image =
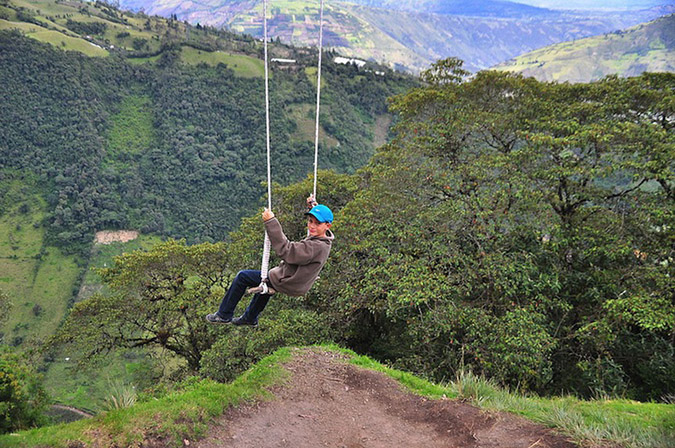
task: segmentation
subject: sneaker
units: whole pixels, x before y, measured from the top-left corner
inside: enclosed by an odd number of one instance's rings
[[[232,324],[238,326],[246,326],[257,327],[258,323],[257,318],[254,322],[248,321],[243,319],[243,316],[242,316],[232,319]]]
[[[214,314],[209,314],[206,316],[206,320],[211,323],[229,324],[234,320],[231,318],[224,318],[220,317],[217,313],[212,313]]]

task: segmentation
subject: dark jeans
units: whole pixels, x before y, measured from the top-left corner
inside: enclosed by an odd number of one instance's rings
[[[258,286],[261,281],[261,270],[242,270],[236,276],[221,303],[217,314],[222,318],[227,319],[233,317],[235,308],[245,293],[246,289],[250,287]],[[270,294],[254,294],[249,305],[242,316],[245,321],[250,322],[256,322],[259,314],[263,311],[271,296]]]

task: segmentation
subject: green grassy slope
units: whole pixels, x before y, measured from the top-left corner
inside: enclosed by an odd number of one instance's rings
[[[105,3],[76,1],[68,2],[61,2],[54,0],[8,0],[6,5],[0,11],[0,30],[19,30],[27,36],[42,42],[48,43],[65,51],[76,51],[91,57],[106,57],[113,53],[121,53],[131,57],[134,62],[141,63],[157,61],[162,45],[172,41],[179,41],[205,48],[214,43],[206,31],[188,26],[182,22],[122,12],[109,7]],[[199,50],[185,45],[180,54],[183,63],[194,65],[202,63],[209,65],[225,64],[234,70],[235,74],[246,77],[263,76],[262,61],[256,58],[239,54],[235,51],[226,52],[220,51]],[[88,30],[87,25],[94,24],[94,28]]]
[[[195,65],[202,63],[212,66],[220,64],[224,64],[233,70],[236,76],[251,78],[264,76],[264,61],[250,56],[218,51],[210,52],[200,50],[190,47],[183,47],[181,53],[181,59],[186,63]]]
[[[127,97],[123,100],[118,113],[113,116],[110,130],[108,131],[107,146],[107,153],[109,158],[115,158],[122,154],[138,154],[151,148],[155,140],[153,124],[153,118],[150,101],[152,101],[146,96],[140,96],[136,95]]]
[[[675,72],[675,15],[670,15],[651,22],[633,27],[626,30],[559,44],[543,48],[518,57],[494,68],[501,70],[520,73],[545,81],[590,82],[611,74],[617,74],[621,76],[636,76],[644,71],[655,72]]]
[[[144,389],[152,386],[152,369],[153,363],[149,358],[148,354],[141,351],[131,351],[124,354],[113,354],[102,364],[93,369],[81,370],[73,360],[79,358],[78,353],[61,352],[48,362],[44,378],[45,387],[53,401],[57,403],[98,412],[102,410],[106,399],[110,396],[111,385],[118,382]],[[98,269],[112,265],[114,257],[136,250],[148,250],[160,241],[160,237],[149,235],[140,235],[137,239],[126,242],[113,242],[109,244],[95,244],[92,248],[91,257],[75,301],[84,300],[96,293],[108,293],[97,272]],[[162,358],[161,354],[155,354],[155,359]],[[163,362],[171,362],[167,357]]]
[[[76,257],[64,255],[58,248],[49,245],[45,240],[46,202],[34,178],[14,172],[0,172],[0,270],[0,288],[8,293],[12,304],[7,321],[1,329],[4,343],[24,348],[42,344],[53,334],[67,313],[70,304],[102,290],[101,280],[94,269],[111,264],[113,257],[129,251],[148,248],[160,241],[158,237],[141,235],[138,239],[125,243],[114,243],[107,245],[95,245],[83,278],[81,264]],[[109,392],[111,378],[120,378],[124,381],[142,385],[144,373],[151,367],[143,354],[115,355],[101,370],[81,372],[68,358],[75,357],[68,353],[60,353],[48,360],[44,374],[45,386],[54,402],[99,411],[103,401]]]
[[[14,172],[1,172],[0,177],[0,279],[0,287],[8,293],[13,304],[9,317],[2,329],[4,342],[15,346],[29,340],[39,344],[53,333],[65,315],[81,270],[75,257],[63,255],[59,249],[49,246],[45,239],[45,228],[43,224],[46,214],[46,202],[34,179]]]
[[[209,381],[194,382],[184,387],[182,391],[139,403],[131,407],[106,413],[91,419],[9,435],[0,436],[0,443],[4,448],[19,447],[25,448],[41,446],[64,447],[77,440],[89,443],[95,437],[102,446],[124,445],[131,446],[149,436],[163,440],[166,446],[183,446],[185,440],[196,440],[204,435],[210,421],[241,401],[269,396],[266,388],[281,381],[289,374],[279,365],[295,354],[295,349],[285,348],[264,359],[232,383],[220,384]],[[387,374],[415,393],[434,399],[444,397],[468,399],[483,408],[509,411],[523,415],[535,421],[558,429],[584,444],[595,443],[602,438],[629,447],[666,447],[673,442],[675,409],[673,405],[636,403],[623,400],[601,401],[582,401],[570,398],[549,399],[531,398],[509,393],[487,382],[471,376],[462,377],[447,385],[433,384],[407,373],[391,369],[368,358],[331,346],[320,349],[340,351],[348,355],[350,363]]]

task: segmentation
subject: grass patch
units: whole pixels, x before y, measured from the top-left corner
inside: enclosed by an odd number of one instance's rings
[[[126,61],[131,64],[136,65],[142,65],[148,63],[153,64],[151,63],[155,63],[160,59],[161,55],[155,55],[157,56],[145,57],[141,58],[131,57],[127,58]]]
[[[308,79],[316,90],[318,75],[318,68],[314,66],[306,67],[304,71]],[[325,77],[321,77],[321,88],[322,90],[326,88],[327,84]]]
[[[9,21],[4,19],[0,19],[0,30],[8,30],[15,29],[21,31],[25,33],[32,33],[45,29],[39,26],[32,23],[20,22]]]
[[[154,123],[151,106],[151,101],[149,97],[145,96],[136,96],[132,95],[125,98],[120,105],[120,111],[112,117],[112,125],[108,134],[107,146],[108,150],[108,156],[114,158],[116,155],[125,153],[132,154],[137,154],[149,150],[155,140],[154,129]]]
[[[3,280],[2,285],[14,306],[10,310],[7,321],[2,328],[5,342],[18,346],[25,340],[32,338],[41,341],[48,337],[57,327],[64,316],[80,271],[75,257],[63,255],[58,248],[44,246],[45,229],[42,223],[46,215],[47,205],[39,190],[36,179],[19,173],[3,172],[6,176],[0,183],[0,195],[3,199],[0,203],[0,270]]]
[[[7,29],[16,29],[22,31],[26,36],[42,42],[48,43],[63,50],[77,51],[91,57],[101,57],[108,56],[109,52],[83,39],[67,36],[60,32],[53,30],[49,30],[31,23],[19,22],[12,22],[0,19],[0,30]]]
[[[57,3],[53,0],[11,0],[16,6],[23,7],[29,10],[38,10],[41,14],[46,15],[63,14],[71,12],[74,10],[77,11],[76,8]]]
[[[90,444],[94,439],[103,446],[134,446],[149,437],[166,440],[166,446],[184,446],[184,440],[192,440],[203,436],[211,420],[220,415],[228,408],[244,401],[269,397],[266,388],[283,380],[288,375],[279,364],[291,358],[291,349],[287,348],[278,351],[262,360],[230,384],[220,384],[208,380],[198,381],[186,387],[181,391],[169,394],[162,398],[139,403],[129,408],[114,410],[90,419],[26,431],[13,435],[0,436],[0,445],[7,448],[48,446],[58,448],[67,446],[75,440]]]
[[[65,35],[57,31],[49,30],[44,30],[33,33],[26,33],[27,36],[52,45],[63,50],[70,51],[77,51],[91,57],[104,57],[109,55],[108,51],[95,44],[80,38],[76,38]]]
[[[291,118],[296,122],[297,128],[293,136],[294,140],[299,141],[308,141],[313,143],[315,139],[316,125],[315,119],[316,105],[309,104],[290,105],[289,110]],[[319,131],[319,141],[322,146],[328,148],[339,146],[339,141],[327,133],[320,122]]]
[[[210,66],[215,66],[221,63],[224,64],[234,71],[237,76],[248,78],[260,77],[264,76],[264,63],[262,60],[249,56],[218,51],[214,52],[208,52],[188,46],[183,46],[181,52],[181,60],[185,63],[193,65],[204,63]]]
[[[24,278],[32,276],[27,270],[36,271],[25,289],[24,295],[11,297],[14,305],[6,326],[11,329],[10,335],[25,338],[33,338],[39,341],[43,341],[55,332],[67,311],[69,302],[73,295],[73,288],[77,281],[80,270],[74,257],[63,255],[58,248],[50,247],[39,261],[29,264],[24,264],[22,273]]]

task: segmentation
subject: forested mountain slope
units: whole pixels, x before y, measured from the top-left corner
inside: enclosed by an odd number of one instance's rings
[[[222,240],[239,225],[241,218],[261,204],[265,177],[265,120],[262,45],[253,39],[161,18],[123,13],[103,3],[57,3],[50,0],[31,4],[7,2],[0,9],[0,103],[2,107],[0,149],[0,285],[14,304],[0,334],[4,342],[17,346],[29,343],[41,344],[56,328],[79,293],[96,230],[133,229],[145,234],[184,239],[191,243]],[[352,172],[366,163],[376,146],[385,142],[392,118],[387,112],[386,98],[415,84],[416,80],[374,65],[359,69],[334,63],[329,54],[324,60],[319,165],[340,172]],[[271,66],[272,173],[274,181],[282,185],[304,178],[313,168],[317,52],[271,44],[271,57],[295,58],[296,63]]]
[[[552,81],[589,82],[613,74],[621,76],[636,76],[643,72],[675,72],[675,13],[653,21],[624,30],[550,46],[527,53],[495,67],[499,70],[521,73],[526,76],[532,76],[543,81]]]
[[[200,30],[193,30],[191,38],[168,33],[167,20],[162,26],[149,22],[146,30],[162,42],[155,49],[123,49],[121,42],[110,50],[112,58],[91,58],[39,44],[14,32],[2,32],[0,78],[4,87],[1,123],[5,137],[0,144],[0,167],[27,170],[44,177],[50,210],[49,237],[66,245],[91,240],[94,230],[105,228],[132,228],[197,241],[223,239],[238,223],[243,214],[260,199],[260,183],[265,177],[264,99],[261,64],[240,75],[241,65],[257,59],[261,47],[249,41],[227,43],[228,35],[200,31],[206,37],[193,43]],[[386,135],[386,121],[377,119],[386,115],[386,97],[409,86],[412,81],[390,72],[385,76],[334,64],[328,59],[325,63],[322,118],[321,167],[350,172],[363,165],[374,151],[377,135]],[[306,176],[313,162],[313,104],[316,96],[313,60],[306,57],[289,68],[272,67],[271,112],[274,180],[283,184]],[[99,32],[84,36],[101,43],[119,34],[101,20]],[[208,64],[210,55],[219,56],[218,48],[235,48],[236,59]],[[131,64],[150,50],[155,57],[145,64]],[[59,18],[34,18],[34,22],[59,24]],[[78,21],[68,18],[72,29]]]
[[[668,401],[675,377],[673,267],[674,136],[671,104],[675,90],[674,74],[647,74],[631,79],[611,78],[592,84],[555,84],[498,72],[482,72],[467,82],[455,61],[444,61],[424,77],[428,84],[396,98],[392,104],[400,119],[393,141],[379,149],[368,165],[354,175],[322,174],[323,200],[334,209],[336,239],[330,261],[309,294],[300,300],[277,294],[263,314],[255,337],[236,328],[214,328],[202,319],[219,304],[223,289],[238,270],[258,265],[262,227],[258,214],[245,221],[230,244],[189,246],[170,241],[148,253],[127,254],[103,274],[115,294],[79,303],[61,330],[62,341],[84,350],[84,358],[138,341],[140,309],[144,343],[166,347],[200,373],[219,380],[231,379],[247,364],[280,344],[310,343],[330,339],[406,370],[441,381],[466,368],[507,386],[546,394],[573,393],[585,396],[616,396]],[[310,181],[276,189],[274,208],[290,239],[301,238],[305,230],[298,217]],[[106,328],[121,328],[114,338],[99,336],[99,316],[107,316]],[[160,288],[148,280],[163,278]]]

